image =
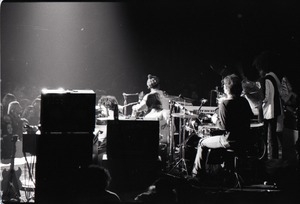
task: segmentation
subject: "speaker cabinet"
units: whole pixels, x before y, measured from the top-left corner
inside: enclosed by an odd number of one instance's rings
[[[107,158],[112,160],[116,159],[135,160],[156,160],[158,156],[159,134],[159,121],[150,121],[120,120],[108,120],[107,129]]]
[[[143,189],[151,184],[157,177],[159,169],[158,153],[159,147],[159,121],[152,121],[120,120],[110,120],[107,125],[107,159],[108,168],[111,174],[112,178],[111,188],[117,191],[121,189]]]
[[[24,150],[21,152],[28,153],[29,153],[33,155],[36,155],[36,144],[38,135],[36,134],[23,134],[22,146],[22,150]]]
[[[96,97],[94,91],[90,90],[78,90],[68,91],[48,90],[44,90],[41,95],[41,111],[40,115],[41,121],[41,133],[60,132],[93,132],[95,123],[95,103]]]
[[[78,172],[82,169],[86,169],[92,162],[92,156],[93,134],[77,134],[42,134],[37,137],[36,164],[36,203],[65,203],[66,199],[75,192],[76,183],[73,182],[78,181]]]

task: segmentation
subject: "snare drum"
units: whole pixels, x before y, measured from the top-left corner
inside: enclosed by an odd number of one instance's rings
[[[216,125],[212,123],[207,123],[209,124],[204,124],[199,126],[198,133],[197,135],[202,138],[205,137],[210,136],[223,135],[225,132],[225,130],[222,130],[216,126]]]

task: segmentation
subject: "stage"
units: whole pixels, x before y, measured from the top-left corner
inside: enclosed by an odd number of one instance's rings
[[[115,156],[123,151],[127,156],[122,163],[115,163],[108,167],[109,161],[104,159],[93,162],[111,170],[116,181],[110,190],[116,191],[124,203],[137,202],[133,199],[141,193],[145,191],[156,179],[165,177],[172,181],[175,185],[179,201],[185,203],[194,203],[198,201],[202,203],[216,203],[224,199],[231,199],[235,203],[296,203],[298,198],[298,193],[300,189],[300,180],[299,163],[295,154],[290,151],[283,152],[286,156],[276,160],[268,160],[264,161],[260,160],[254,163],[248,164],[246,171],[241,174],[245,182],[241,188],[230,185],[224,185],[222,175],[210,175],[204,180],[197,181],[191,180],[189,176],[192,160],[190,154],[186,154],[187,172],[183,172],[181,164],[176,166],[182,155],[176,149],[174,160],[167,168],[161,168],[161,162],[151,159],[153,155],[143,149],[138,149],[133,145],[136,140],[131,136],[132,144],[128,144],[129,149],[123,149],[120,147],[118,151],[110,152]],[[36,187],[35,183],[36,177],[36,156],[26,152],[26,158],[22,152],[22,142],[17,140],[16,147],[16,157],[14,161],[14,170],[22,172],[18,177],[21,183],[19,188],[21,197],[20,198],[20,203],[34,203]],[[45,176],[53,171],[60,172],[60,168],[54,168],[59,164],[71,160],[74,154],[65,154],[70,152],[70,149],[57,151],[51,151],[46,160],[50,162],[50,168],[42,169]],[[282,150],[290,149],[295,140],[294,134],[286,134],[285,140],[291,142],[285,142],[288,146]],[[10,159],[1,160],[1,172],[10,168]],[[61,187],[60,176],[54,177],[55,183],[51,184],[51,188]],[[149,158],[150,163],[139,158],[142,152]],[[69,155],[59,163],[54,164],[59,159],[59,155]],[[77,145],[73,140],[71,146],[67,136],[66,142],[70,148]],[[46,139],[45,143],[51,150],[53,148]],[[139,143],[139,147],[146,147],[147,141],[144,145]],[[121,130],[124,132],[132,130],[129,128]],[[135,133],[139,142],[141,136]],[[138,154],[132,151],[132,149],[137,150]],[[76,176],[73,181],[76,185]],[[60,138],[61,144],[64,144]],[[123,181],[124,185],[120,185]],[[82,135],[77,136],[82,138]]]
[[[180,172],[173,172],[170,174],[167,172],[161,172],[157,178],[168,178],[175,186],[178,196],[179,202],[186,203],[194,203],[198,202],[205,203],[219,203],[220,201],[225,202],[225,200],[232,203],[299,203],[298,194],[300,187],[299,170],[295,167],[287,165],[287,163],[281,160],[274,160],[264,163],[267,170],[268,176],[273,182],[267,182],[262,180],[255,183],[245,185],[240,188],[236,187],[217,185],[215,181],[209,178],[205,181],[195,182],[180,174]],[[35,178],[30,179],[28,167],[34,168],[35,167],[34,163],[36,160],[35,156],[28,156],[15,159],[15,169],[21,168],[21,173],[20,180],[22,184],[20,190],[21,196],[20,203],[35,203]],[[124,188],[116,190],[123,203],[135,203],[134,198],[139,194],[145,191],[145,187],[137,188]],[[9,169],[10,163],[5,162],[1,164],[1,172],[5,169]],[[34,178],[35,175],[35,169],[31,169]],[[57,182],[57,186],[61,185]]]

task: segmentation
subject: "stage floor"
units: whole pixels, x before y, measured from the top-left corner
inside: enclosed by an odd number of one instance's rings
[[[269,161],[266,165],[268,168],[269,175],[271,175],[275,184],[259,182],[244,186],[242,188],[238,188],[214,186],[211,183],[199,184],[192,182],[183,177],[173,174],[162,173],[161,175],[172,180],[177,184],[176,189],[177,189],[180,201],[187,203],[194,203],[199,201],[199,203],[217,203],[224,200],[229,200],[233,203],[293,203],[299,203],[298,193],[300,189],[300,175],[299,170],[300,169],[288,166],[283,166],[283,161]],[[20,189],[21,197],[21,203],[34,203],[35,189],[35,168],[36,156],[26,156],[28,157],[15,158],[15,169],[20,168],[22,172],[20,178],[22,185]],[[117,191],[123,202],[124,203],[135,203],[134,198],[139,194],[147,190],[144,188],[142,189],[125,189]],[[10,165],[9,161],[2,161],[1,166],[1,172],[5,169],[9,169]],[[29,170],[32,174],[32,179],[29,174]]]

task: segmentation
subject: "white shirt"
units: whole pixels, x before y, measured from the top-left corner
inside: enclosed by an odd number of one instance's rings
[[[154,93],[158,93],[160,97],[160,100],[162,104],[162,108],[168,110],[169,110],[169,98],[167,98],[166,94],[161,90],[155,89],[151,89],[151,91],[143,97],[142,101],[140,103],[133,106],[132,107],[133,112],[138,112],[142,111],[147,110],[146,102],[147,100],[148,95]]]
[[[266,79],[265,84],[265,98],[262,105],[264,118],[267,119],[271,119],[275,117],[274,114],[274,109],[275,103],[274,105],[275,89],[274,91],[275,88],[272,83],[269,79]],[[277,131],[282,131],[283,127],[283,110],[282,105],[280,100],[281,114],[278,116],[277,121]],[[276,75],[272,72],[270,72],[265,75],[269,75],[272,76],[275,80],[278,88],[278,92],[280,95],[281,91],[281,85],[280,81]]]
[[[159,121],[159,125],[160,131],[159,129],[160,138],[160,142],[164,143],[168,143],[169,139],[169,130],[170,132],[169,123],[169,118],[170,111],[164,109],[160,111],[158,111],[154,109],[153,109],[143,118],[148,119],[160,120]]]

